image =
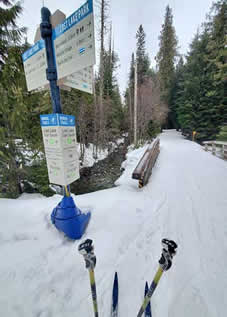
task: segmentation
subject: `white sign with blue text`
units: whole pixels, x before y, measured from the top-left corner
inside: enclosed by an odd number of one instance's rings
[[[89,82],[86,83],[75,73],[83,69],[95,64],[95,48],[94,25],[93,4],[93,0],[86,0],[88,1],[61,23],[52,31],[52,38],[54,45],[54,53],[58,79],[66,79],[67,76],[73,75],[69,80],[71,83],[71,87],[86,91],[91,93],[91,86]],[[25,52],[22,54],[28,91],[34,90],[40,88],[44,88],[50,83],[46,78],[47,61],[46,56],[45,42],[41,39]]]
[[[85,67],[84,69],[80,70],[79,71],[68,76],[67,77],[65,81],[62,83],[67,86],[73,88],[92,94],[93,92],[93,66],[88,66],[90,67]]]
[[[35,44],[25,52],[22,55],[26,79],[27,86],[28,90],[29,91],[42,87],[49,83],[46,78],[46,72],[47,64],[46,57],[45,44],[43,40],[41,40],[35,43]]]
[[[48,114],[46,115],[41,115],[40,118],[41,125],[45,152],[47,163],[49,179],[50,183],[66,186],[76,180],[80,177],[79,172],[79,155],[77,149],[76,133],[75,124],[75,117],[70,115],[60,114]]]
[[[89,0],[71,15],[56,27],[53,31],[53,37],[57,71],[58,75],[58,79],[64,78],[84,68],[95,64],[95,48],[94,27],[93,4],[93,0]]]

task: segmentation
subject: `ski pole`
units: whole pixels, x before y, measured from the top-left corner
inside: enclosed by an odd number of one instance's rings
[[[142,305],[137,316],[138,317],[142,317],[143,314],[155,290],[164,271],[165,271],[169,270],[172,264],[172,259],[173,257],[176,253],[177,245],[173,240],[163,239],[162,242],[163,249],[162,252],[161,257],[159,261],[159,268],[155,275],[155,276],[148,291],[146,296],[145,297]]]
[[[96,257],[94,253],[94,247],[92,243],[93,241],[90,239],[88,239],[79,245],[78,249],[79,253],[83,255],[85,262],[86,268],[87,268],[89,272],[90,284],[92,296],[93,306],[94,312],[94,316],[97,317],[98,317],[98,307],[97,303],[96,286],[95,279],[94,270],[96,263]]]

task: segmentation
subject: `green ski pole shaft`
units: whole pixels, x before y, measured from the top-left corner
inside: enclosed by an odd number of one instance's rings
[[[171,267],[172,263],[172,259],[175,254],[176,254],[177,244],[172,240],[163,239],[162,242],[163,248],[160,260],[159,261],[159,268],[152,282],[147,294],[144,299],[143,303],[137,315],[137,317],[142,317],[143,314],[155,290],[159,282],[164,271],[166,271]]]
[[[94,271],[95,270],[91,269],[89,271],[90,282],[92,297],[93,304],[94,314],[95,317],[98,317],[98,309],[97,300],[96,287]]]
[[[94,270],[96,263],[96,257],[94,253],[94,247],[92,244],[92,240],[88,239],[87,240],[79,245],[78,250],[83,256],[85,261],[86,268],[87,268],[89,272],[90,284],[92,296],[93,306],[94,312],[94,316],[97,317],[99,316],[98,311],[97,297],[96,288],[95,277]]]
[[[138,317],[142,317],[143,314],[153,294],[163,273],[163,271],[161,267],[159,267],[159,268],[150,287],[146,296],[145,297],[142,305],[137,316]]]

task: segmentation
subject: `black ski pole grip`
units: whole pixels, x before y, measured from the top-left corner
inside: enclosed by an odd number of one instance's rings
[[[163,239],[162,242],[163,248],[160,260],[159,261],[160,267],[164,270],[162,271],[166,271],[170,269],[172,265],[172,259],[175,254],[176,254],[177,246],[176,242],[172,241],[174,240]]]
[[[96,265],[96,257],[94,253],[94,249],[93,242],[91,239],[88,239],[86,240],[78,246],[78,250],[81,255],[83,255],[85,261],[85,265],[88,270],[94,269]]]

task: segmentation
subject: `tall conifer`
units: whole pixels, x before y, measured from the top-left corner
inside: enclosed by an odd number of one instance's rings
[[[136,34],[137,44],[136,54],[137,66],[138,80],[138,84],[139,86],[145,82],[145,79],[149,69],[150,63],[149,58],[146,52],[145,41],[146,35],[145,33],[142,25],[140,25],[138,30]]]
[[[160,79],[162,99],[168,105],[169,111],[169,122],[171,117],[171,116],[175,117],[175,115],[170,113],[175,111],[171,107],[170,100],[171,96],[171,92],[175,71],[175,64],[177,53],[177,40],[174,26],[173,25],[173,17],[172,10],[168,5],[166,8],[164,23],[162,27],[161,33],[159,37],[159,51],[156,57]]]
[[[19,28],[17,25],[16,20],[19,16],[21,14],[22,10],[21,2],[19,1],[14,4],[13,5],[13,1],[7,0],[0,0],[0,63],[2,63],[7,54],[8,46],[18,44],[20,41],[22,36],[26,29],[24,28]]]

